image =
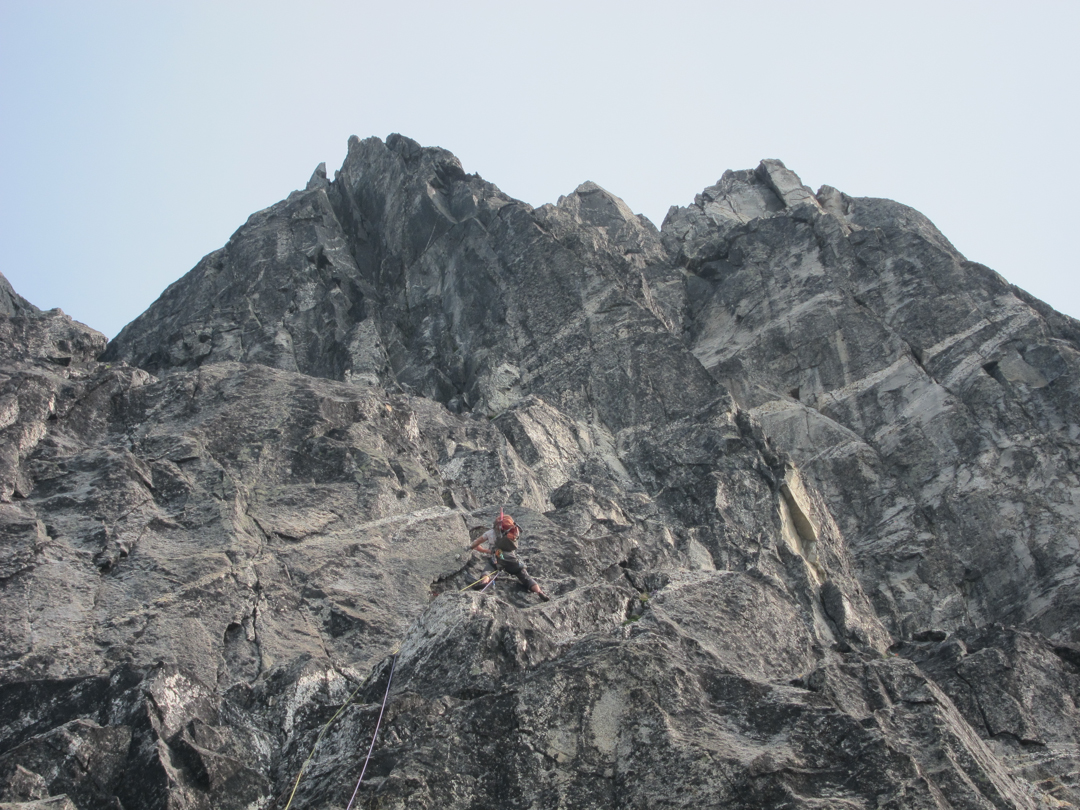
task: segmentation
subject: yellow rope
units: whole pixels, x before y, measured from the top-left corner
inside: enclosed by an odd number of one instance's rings
[[[292,803],[301,778],[314,754],[316,748],[330,726],[352,701],[356,695],[363,687],[363,681],[352,693],[346,701],[322,728],[300,770],[295,781],[287,803],[284,810],[289,810]],[[391,654],[396,656],[400,648],[396,648]]]
[[[462,588],[459,592],[463,592],[479,584],[487,582],[497,572],[489,572],[474,582]]]
[[[294,798],[300,781],[319,743],[330,726],[351,702],[364,685],[362,682],[324,726],[317,737],[297,776],[284,809],[289,810]],[[500,572],[494,571],[486,574],[474,582],[462,588],[459,593],[468,590],[481,583],[489,583]],[[400,648],[393,650],[392,655],[397,655]]]

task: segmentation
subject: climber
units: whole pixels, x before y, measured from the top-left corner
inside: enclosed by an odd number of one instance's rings
[[[495,521],[493,527],[478,537],[469,548],[492,555],[492,560],[495,567],[515,576],[522,585],[537,595],[544,601],[550,601],[549,597],[529,574],[526,568],[518,558],[516,553],[520,529],[511,516],[505,515],[501,510],[499,516]],[[493,574],[489,574],[484,581],[488,581]],[[486,548],[482,547],[484,543],[490,544]]]

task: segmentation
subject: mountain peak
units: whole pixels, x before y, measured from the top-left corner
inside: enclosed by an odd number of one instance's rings
[[[271,807],[287,794],[298,808],[341,808],[355,792],[361,805],[460,810],[477,807],[1031,807],[1078,802],[1080,593],[1073,504],[1080,503],[1080,326],[958,254],[925,218],[901,204],[809,189],[777,159],[724,175],[657,228],[595,182],[535,210],[464,170],[452,153],[397,136],[350,140],[347,159],[331,181],[320,164],[305,188],[255,215],[121,332],[100,361],[61,313],[37,313],[0,282],[0,609],[5,617],[1,679],[0,802],[28,806],[48,797],[83,808]],[[521,527],[516,550],[495,558],[472,547],[506,513]],[[527,589],[533,577],[553,599]]]

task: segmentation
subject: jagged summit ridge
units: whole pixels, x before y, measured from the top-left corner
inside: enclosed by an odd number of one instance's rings
[[[728,172],[687,207],[670,211],[660,234],[610,193],[589,182],[552,205],[534,210],[463,170],[452,154],[394,137],[351,141],[349,155],[333,183],[319,181],[263,214],[267,225],[240,229],[223,256],[213,254],[197,267],[185,292],[158,303],[116,339],[109,352],[156,372],[222,359],[249,360],[335,379],[395,384],[458,409],[497,413],[531,393],[584,421],[599,419],[616,430],[658,416],[675,417],[711,387],[700,365],[780,436],[809,419],[821,436],[792,436],[784,448],[816,459],[840,437],[874,474],[835,493],[837,503],[863,500],[874,491],[879,513],[898,523],[895,547],[947,555],[953,598],[909,575],[874,578],[882,614],[920,626],[956,626],[975,608],[981,622],[1035,619],[1052,635],[1075,584],[1053,575],[1052,598],[1024,607],[1019,593],[1041,592],[1042,587],[963,585],[979,567],[982,521],[941,503],[943,491],[960,495],[954,476],[961,445],[978,440],[1002,452],[992,413],[1011,398],[985,369],[1004,368],[1019,382],[1057,379],[1072,357],[1075,323],[1037,306],[993,273],[965,261],[926,218],[892,201],[851,198],[825,186],[816,196],[778,160],[765,160],[755,170]],[[633,300],[633,329],[654,337],[600,362],[589,349],[605,298]],[[1077,419],[1055,396],[1051,414],[1032,420],[1018,409],[1008,441],[1025,446],[1042,435],[1044,477],[1064,463],[1056,437]],[[1036,493],[1016,508],[1041,517],[1021,521],[1028,536],[1043,530],[1068,538],[1073,513]],[[898,384],[905,407],[849,412],[850,401]],[[887,470],[919,453],[935,483],[915,488]],[[1049,569],[1018,558],[1014,548],[992,567],[1041,579]],[[651,368],[650,396],[626,398],[629,377]],[[1001,480],[1003,467],[991,463],[971,481]],[[868,554],[867,566],[880,567],[889,555]],[[1050,557],[1070,558],[1068,539]],[[888,508],[880,502],[882,491],[896,493]],[[516,276],[522,262],[541,270]],[[965,495],[990,504],[986,490]],[[835,468],[819,484],[835,487]],[[960,415],[987,408],[986,418]],[[253,278],[243,267],[265,267]],[[929,439],[919,419],[933,423]]]
[[[807,189],[779,160],[725,175],[687,207],[672,209],[660,230],[592,182],[535,210],[465,171],[452,154],[394,136],[350,141],[347,159],[332,181],[321,164],[303,190],[257,214],[119,335],[105,355],[69,352],[66,364],[36,350],[63,316],[0,318],[42,338],[16,341],[3,369],[7,490],[0,492],[4,658],[0,671],[0,801],[26,803],[63,794],[78,808],[282,807],[318,738],[292,805],[326,809],[347,804],[395,657],[386,722],[358,800],[379,807],[1046,807],[1076,799],[1078,666],[1074,537],[1077,325],[960,256],[924,217],[896,203]],[[542,605],[511,581],[461,592],[487,569],[463,549],[504,508],[523,526],[522,557],[555,599]]]

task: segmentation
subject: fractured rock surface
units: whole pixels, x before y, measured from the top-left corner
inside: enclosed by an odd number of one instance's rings
[[[564,807],[1052,807],[1078,801],[1076,552],[1077,324],[960,256],[923,216],[895,203],[807,189],[779,160],[725,176],[657,229],[600,186],[587,182],[555,204],[532,209],[462,168],[452,154],[399,137],[354,140],[333,182],[320,165],[305,189],[254,216],[111,342],[56,311],[42,313],[0,284],[0,650],[0,807],[157,808],[346,807],[364,764],[385,693],[389,703],[354,806],[387,808]],[[542,604],[508,577],[466,591],[488,568],[468,540],[505,508],[523,526],[522,558],[554,600]]]
[[[1060,640],[1077,641],[1078,552],[1077,439],[1080,435],[1080,325],[1010,285],[987,268],[965,261],[924,216],[888,200],[854,199],[828,188],[809,198],[788,191],[798,179],[773,160],[754,172],[728,173],[688,208],[673,210],[664,225],[665,239],[690,275],[692,310],[687,329],[691,348],[828,498],[880,617],[901,634],[996,622],[1023,625]]]

